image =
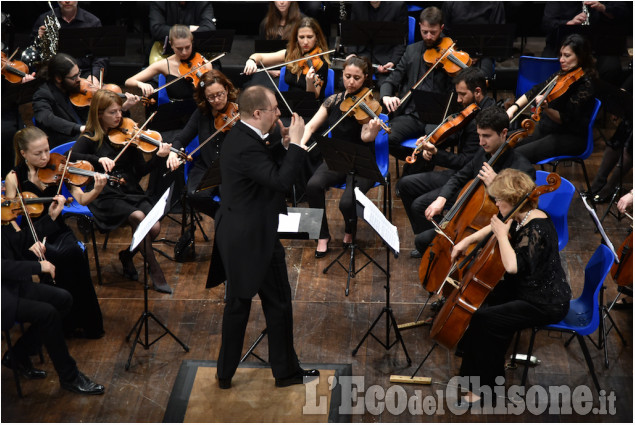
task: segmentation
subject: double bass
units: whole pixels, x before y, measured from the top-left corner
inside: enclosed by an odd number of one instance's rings
[[[504,275],[505,269],[501,260],[501,256],[497,238],[490,232],[471,252],[463,262],[471,262],[460,282],[454,289],[435,318],[429,335],[439,344],[449,349],[453,349],[460,340],[467,329],[473,315],[479,308]],[[543,194],[555,191],[560,185],[560,175],[551,172],[547,177],[547,184],[536,188],[522,199],[502,221],[507,222],[529,200],[535,200]]]

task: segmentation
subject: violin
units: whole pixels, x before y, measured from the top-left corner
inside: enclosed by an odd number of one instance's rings
[[[318,54],[322,53],[322,49],[320,47],[316,46],[313,50],[307,53],[308,57],[311,57],[311,59],[304,59],[299,61],[298,64],[302,72],[302,74],[306,76],[306,75],[312,67],[316,73],[314,81],[314,86],[320,87],[324,84],[323,80],[316,74],[321,68],[323,66],[324,62]]]
[[[129,118],[124,117],[118,127],[109,130],[108,136],[110,141],[114,146],[119,147],[132,143],[140,150],[145,153],[151,153],[156,151],[162,142],[162,137],[159,132],[151,130],[140,130],[136,122]],[[170,151],[175,153],[179,156],[186,160],[191,161],[191,157],[184,152],[171,147]],[[138,136],[134,137],[137,132]]]
[[[540,116],[542,111],[541,104],[545,102],[551,102],[567,92],[571,85],[577,81],[585,75],[584,71],[580,66],[576,70],[563,74],[559,75],[548,85],[541,102],[537,105],[533,114],[532,115],[532,119],[536,121],[540,121]]]
[[[620,286],[627,286],[632,285],[633,279],[633,265],[632,261],[633,241],[633,233],[631,232],[624,240],[617,252],[619,260],[619,262],[615,262],[611,268],[610,273],[616,283]]]
[[[352,115],[361,124],[367,124],[371,119],[378,118],[378,114],[380,114],[382,110],[381,103],[373,98],[371,89],[367,87],[363,87],[358,93],[348,96],[340,105],[340,110],[345,113],[343,116],[347,116]],[[391,134],[391,129],[380,119],[380,125],[387,133]]]
[[[419,144],[415,147],[412,154],[406,157],[406,162],[413,163],[416,161],[416,156],[423,148],[426,142],[431,143],[435,145],[447,137],[464,127],[480,109],[476,103],[473,103],[460,112],[449,116],[438,126]]]
[[[75,186],[83,186],[96,174],[91,163],[83,160],[67,163],[67,158],[63,155],[56,153],[51,153],[49,161],[46,166],[38,169],[38,177],[44,184],[49,185],[59,184],[63,174],[64,176],[64,181]],[[116,185],[125,184],[125,179],[107,175],[107,179],[111,185],[118,184]]]
[[[238,109],[238,105],[233,102],[227,102],[227,104],[223,110],[219,112],[217,116],[214,119],[214,127],[218,130],[222,128],[222,132],[227,132],[234,126],[238,119],[233,119],[239,115]],[[230,123],[229,126],[225,124]]]
[[[306,61],[315,57],[326,55],[335,52],[335,49],[331,49],[331,50],[314,54],[301,58],[289,61],[274,65],[257,69],[254,73],[266,71],[273,69],[282,67],[290,64],[299,62]],[[307,73],[310,68],[310,65],[307,69]],[[244,72],[241,72],[240,75],[244,75]]]
[[[1,72],[4,77],[8,81],[12,83],[21,83],[22,79],[28,74],[29,69],[27,65],[23,62],[16,60],[9,60],[5,52],[1,52],[1,58],[2,68]]]
[[[16,219],[19,216],[25,214],[19,198],[8,198],[2,193],[1,202],[1,219],[2,223],[6,223]],[[44,204],[52,202],[55,198],[51,197],[37,197],[33,192],[22,192],[22,196],[28,215],[32,217],[39,217],[44,210]],[[69,197],[66,201],[66,205],[70,204],[74,199]]]
[[[179,73],[187,79],[191,81],[195,88],[198,86],[202,77],[204,73],[208,72],[208,69],[203,66],[210,62],[198,53],[194,53],[191,57],[185,60],[180,61],[179,69]],[[197,71],[191,72],[193,68],[199,69]]]
[[[471,66],[472,60],[466,52],[453,50],[454,43],[453,40],[448,37],[443,37],[437,46],[427,49],[424,54],[423,58],[425,62],[431,65],[438,63],[449,75],[453,76],[457,74],[460,70]]]
[[[467,329],[473,315],[502,278],[505,272],[497,239],[491,231],[471,252],[463,262],[471,261],[471,265],[462,280],[453,290],[436,317],[431,328],[430,336],[441,345],[449,349],[453,349],[460,340]],[[522,199],[502,221],[507,222],[529,200],[535,200],[543,194],[555,191],[560,185],[561,180],[559,175],[551,172],[547,177],[547,184],[536,188]]]
[[[90,106],[92,99],[94,95],[100,87],[92,83],[86,79],[80,78],[80,88],[78,92],[72,93],[69,97],[72,104],[78,107],[83,107]],[[115,93],[125,101],[127,99],[120,87],[114,84],[105,84],[101,88],[112,92]],[[141,101],[146,105],[155,104],[156,100],[141,96]]]

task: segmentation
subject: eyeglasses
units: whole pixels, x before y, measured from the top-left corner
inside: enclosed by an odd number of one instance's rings
[[[212,102],[218,99],[219,100],[223,99],[227,94],[226,90],[218,93],[206,96],[206,99],[211,102]]]
[[[265,111],[274,112],[278,110],[279,109],[277,105],[275,108],[269,109],[259,109],[257,110]]]
[[[80,74],[78,71],[78,73],[72,76],[68,76],[65,78],[71,81],[75,81],[79,79],[80,78]]]

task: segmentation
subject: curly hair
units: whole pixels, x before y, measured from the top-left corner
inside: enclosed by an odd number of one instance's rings
[[[223,86],[227,92],[227,102],[236,102],[239,92],[228,78],[221,72],[215,69],[213,69],[203,74],[197,87],[194,93],[194,98],[198,108],[199,108],[204,115],[211,115],[211,107],[206,98],[205,92],[205,88],[217,83]]]
[[[494,179],[487,189],[489,196],[503,200],[514,206],[524,199],[526,195],[532,192],[537,186],[530,176],[525,173],[515,169],[508,168],[501,171]],[[517,211],[524,212],[536,208],[539,201],[530,199]]]

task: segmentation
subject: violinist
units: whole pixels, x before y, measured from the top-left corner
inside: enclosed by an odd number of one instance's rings
[[[562,155],[573,156],[580,154],[586,149],[588,125],[594,104],[594,92],[592,80],[595,74],[594,63],[589,42],[577,34],[572,34],[563,41],[560,51],[560,62],[561,70],[546,81],[534,87],[530,91],[519,98],[507,111],[510,118],[517,114],[532,99],[536,98],[536,104],[542,100],[540,120],[533,134],[520,142],[514,149],[534,163],[549,158]],[[557,76],[559,82],[566,78],[570,83],[569,88],[563,87],[564,93],[549,102],[550,97],[537,94]],[[577,70],[583,70],[583,75],[575,81],[572,77]]]
[[[353,56],[346,60],[343,70],[343,83],[345,91],[331,96],[325,100],[318,111],[305,127],[302,144],[306,145],[313,133],[325,123],[331,127],[345,114],[341,107],[345,101],[371,85],[372,81],[372,70],[371,65],[367,58],[360,58]],[[374,118],[365,123],[360,123],[353,117],[349,115],[337,126],[332,131],[333,137],[346,140],[360,144],[366,144],[374,151],[374,141],[381,128],[379,118]],[[325,209],[325,192],[328,187],[346,182],[346,174],[330,170],[324,161],[309,180],[306,192],[310,208],[320,208]],[[351,203],[352,196],[346,194],[356,186],[365,193],[374,185],[375,181],[355,175],[355,185],[347,185],[345,193],[341,198],[339,207],[344,217],[345,227],[344,244],[353,243],[352,226],[351,220],[356,219],[355,205]],[[315,258],[323,258],[329,250],[328,243],[331,239],[325,210],[322,219],[322,223]]]
[[[236,101],[238,91],[230,80],[218,70],[213,70],[204,74],[201,80],[201,84],[196,89],[194,94],[197,105],[197,109],[189,120],[185,128],[177,134],[173,142],[173,148],[180,149],[184,147],[197,135],[201,144],[222,127],[237,114]],[[207,170],[219,157],[222,144],[226,134],[233,125],[229,124],[226,128],[227,131],[221,131],[200,150],[200,155],[195,161],[189,173],[187,184],[187,194],[191,204],[195,208],[213,218],[219,204],[212,200],[213,195],[218,195],[218,187],[198,192],[196,190]],[[172,151],[167,158],[167,166],[172,170],[177,169],[180,165],[179,157]],[[215,125],[217,119],[222,125]],[[237,123],[237,117],[232,123]]]
[[[131,225],[133,233],[153,206],[139,184],[140,179],[161,163],[160,158],[166,158],[172,145],[161,143],[150,160],[146,162],[142,153],[133,146],[128,146],[115,163],[122,146],[111,143],[109,136],[110,131],[119,127],[122,121],[122,99],[116,94],[107,90],[100,90],[95,93],[90,108],[86,130],[74,146],[73,155],[77,160],[86,160],[92,163],[96,170],[102,170],[109,173],[114,172],[125,179],[126,184],[118,186],[106,186],[101,193],[89,206],[98,227],[104,230],[112,230],[123,224]],[[160,232],[160,223],[156,222],[143,242],[132,252],[127,249],[119,252],[119,258],[122,264],[124,276],[132,280],[138,280],[138,273],[134,265],[133,257],[139,250],[145,257],[149,266],[149,273],[156,291],[166,293],[173,293],[152,251],[152,242]]]
[[[425,210],[436,198],[443,185],[448,179],[469,162],[479,149],[479,138],[474,117],[470,115],[466,126],[437,145],[426,141],[421,156],[413,166],[423,171],[406,175],[407,166],[404,166],[404,175],[397,183],[395,190],[399,193],[415,235],[420,233],[427,228],[428,223],[425,217]],[[482,110],[495,105],[495,101],[487,95],[486,79],[483,71],[477,68],[471,67],[460,71],[453,80],[458,101],[464,109],[475,103]],[[421,253],[416,249],[411,252],[412,258],[421,258]],[[457,146],[457,153],[445,149],[452,146]],[[445,167],[445,170],[432,171],[435,166]]]
[[[433,127],[431,126],[426,132],[426,123],[422,122],[416,110],[414,101],[410,98],[401,107],[400,95],[404,95],[429,69],[432,65],[425,62],[423,56],[426,51],[438,45],[443,37],[443,14],[437,7],[431,6],[421,12],[419,20],[419,28],[423,40],[407,46],[405,52],[394,70],[383,83],[380,88],[380,97],[388,112],[392,112],[398,109],[401,115],[391,118],[391,124],[392,132],[389,136],[390,154],[402,160],[410,153],[408,149],[403,148],[399,145],[405,140],[427,134]],[[447,93],[452,89],[451,78],[443,69],[437,66],[432,71],[418,87],[418,90],[440,93]]]
[[[491,232],[497,240],[500,251],[500,259],[505,270],[504,278],[495,288],[481,307],[474,313],[466,332],[457,347],[457,353],[462,353],[461,376],[480,379],[480,386],[488,386],[493,390],[496,377],[504,375],[505,354],[513,336],[517,331],[527,328],[557,323],[565,317],[569,309],[571,291],[561,264],[558,245],[558,237],[555,227],[548,215],[537,207],[537,202],[530,199],[505,223],[495,214],[491,219],[491,224],[457,243],[452,252],[453,261],[466,252],[470,245],[478,242]],[[536,187],[533,180],[525,173],[512,169],[507,169],[500,172],[489,185],[487,191],[495,200],[500,216],[507,216],[521,200]],[[479,400],[479,387],[473,386],[470,393],[463,397],[465,402],[473,403]]]
[[[184,25],[175,25],[170,29],[169,36],[169,41],[174,53],[174,54],[165,59],[153,63],[145,69],[126,80],[125,86],[129,88],[139,88],[144,96],[150,96],[154,92],[154,87],[147,82],[157,75],[161,74],[165,76],[168,83],[182,76],[179,68],[183,65],[187,65],[190,60],[197,55],[193,50],[192,46],[193,36],[189,28]],[[193,98],[194,87],[191,81],[186,78],[181,78],[180,80],[166,87],[167,93],[170,99],[178,99],[180,100]],[[200,69],[201,74],[212,69],[212,64],[207,64]]]
[[[424,230],[415,236],[415,247],[420,253],[424,253],[427,247],[434,237],[435,230],[430,220],[438,222],[445,207],[454,204],[461,190],[470,180],[479,178],[487,188],[502,169],[512,168],[526,173],[535,179],[535,169],[526,158],[511,149],[505,150],[493,165],[489,165],[488,162],[494,153],[505,143],[508,134],[509,120],[504,110],[496,106],[491,106],[479,112],[475,119],[481,148],[474,154],[472,158],[445,183],[438,192],[435,200],[426,207],[424,214],[428,222],[420,222],[421,226]]]
[[[289,38],[287,49],[272,53],[254,53],[247,59],[243,72],[248,75],[253,75],[262,64],[266,67],[300,59],[304,56],[314,55],[328,50],[328,45],[321,28],[315,18],[303,17],[295,26]],[[286,65],[285,81],[289,86],[291,90],[298,90],[313,93],[316,99],[323,99],[330,61],[327,54],[303,61],[296,62]],[[253,80],[251,84],[260,84],[260,76]],[[270,84],[267,79],[266,85]]]
[[[54,264],[57,270],[56,285],[67,290],[73,295],[74,302],[69,314],[64,317],[64,327],[67,335],[95,339],[104,335],[102,315],[92,281],[88,260],[72,230],[62,220],[58,220],[55,230],[38,236],[42,239],[46,237],[46,258]],[[5,192],[7,198],[16,198],[18,190],[32,192],[38,197],[51,197],[57,194],[58,184],[47,186],[43,184],[38,175],[38,170],[46,166],[50,158],[48,141],[45,133],[37,127],[30,126],[23,129],[16,133],[14,140],[16,155],[16,166],[13,172],[8,174],[5,179]],[[71,185],[67,186],[72,196],[82,205],[90,204],[105,187],[106,177],[101,174],[95,174],[93,189],[85,192],[80,188]],[[24,220],[23,227],[27,227]],[[38,218],[32,220],[38,222]]]
[[[69,95],[80,92],[80,70],[74,58],[64,53],[59,53],[50,60],[47,67],[47,82],[39,87],[33,96],[33,108],[35,124],[49,135],[51,145],[54,147],[67,142],[75,140],[85,128],[87,113],[87,108],[78,108],[71,104]],[[139,101],[138,97],[127,93],[125,102],[122,110],[127,110]]]

